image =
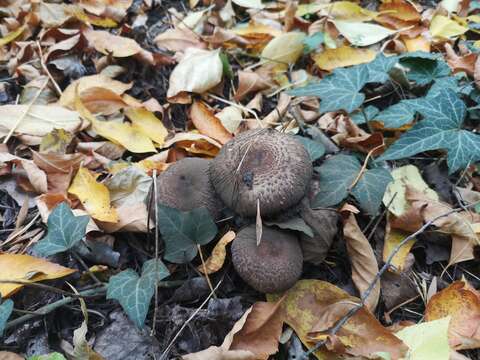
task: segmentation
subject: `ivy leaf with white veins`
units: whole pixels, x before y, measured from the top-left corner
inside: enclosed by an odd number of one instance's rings
[[[316,161],[317,160],[322,157],[325,153],[325,146],[321,143],[317,141],[304,137],[300,136],[295,137],[300,141],[307,151],[309,155],[312,162]]]
[[[197,245],[204,245],[210,242],[215,236],[218,230],[210,214],[206,208],[198,208],[185,212],[159,204],[158,207],[158,226],[162,235],[165,245],[165,252],[164,259],[174,263],[185,263],[191,261],[197,254],[198,250]]]
[[[355,124],[363,124],[370,121],[374,120],[377,114],[380,112],[379,109],[374,106],[370,105],[370,106],[365,107],[362,112],[361,109],[354,112],[354,113],[350,114],[350,116],[352,120]]]
[[[128,316],[140,329],[143,325],[149,308],[150,302],[155,290],[156,280],[160,281],[169,275],[169,272],[165,265],[159,260],[156,266],[155,259],[146,261],[143,265],[141,277],[132,269],[125,270],[111,277],[107,286],[107,299],[117,299]]]
[[[331,157],[322,164],[318,169],[320,182],[319,186],[320,190],[313,201],[312,207],[327,207],[336,205],[348,196],[350,188],[361,170],[361,165],[358,159],[352,156],[340,154]],[[362,208],[372,215],[374,215],[381,203],[384,193],[389,182],[393,180],[391,176],[387,170],[380,168],[374,168],[364,172],[356,184],[351,190],[351,194],[356,198]]]
[[[370,215],[375,215],[381,203],[388,184],[393,180],[393,179],[389,171],[383,168],[372,168],[374,169],[367,170],[361,177],[352,190],[352,194],[357,200],[362,208],[367,211]]]
[[[13,310],[14,302],[10,299],[5,299],[0,306],[0,337],[3,334],[7,321],[11,314]]]
[[[354,111],[362,104],[365,99],[365,95],[359,92],[368,80],[369,72],[366,66],[356,66],[349,68],[339,68],[334,70],[332,74],[324,78],[319,82],[311,84],[301,88],[290,91],[289,94],[296,96],[318,96],[321,100],[320,109],[322,113],[339,110],[344,110],[349,113]]]
[[[403,100],[387,108],[375,116],[374,120],[377,121],[382,122],[385,128],[393,129],[402,127],[404,125],[412,122],[415,115],[415,110],[412,104],[412,100],[408,99],[407,100]]]
[[[448,154],[447,161],[450,173],[465,167],[470,163],[480,159],[480,136],[469,131],[461,129],[462,124],[466,113],[466,107],[464,103],[454,91],[450,89],[440,90],[438,95],[432,98],[423,99],[419,99],[413,102],[416,111],[422,114],[425,119],[418,123],[410,130],[400,137],[377,161],[405,158],[425,151],[443,149],[447,150]]]
[[[75,216],[67,203],[63,202],[56,207],[49,216],[47,223],[48,231],[47,236],[36,244],[33,249],[39,255],[47,256],[66,251],[76,245],[85,235],[87,225],[90,219],[90,216]]]
[[[381,83],[386,82],[389,78],[389,71],[397,64],[399,60],[397,56],[393,56],[387,57],[381,52],[372,62],[365,64],[369,72],[368,82],[376,82]]]
[[[327,207],[336,205],[348,196],[348,189],[351,185],[360,171],[361,167],[358,160],[354,157],[341,154],[330,157],[321,166],[317,168],[320,175],[320,190],[313,201],[313,207]]]
[[[451,70],[447,63],[442,60],[436,60],[428,58],[420,57],[403,57],[400,61],[402,65],[408,68],[407,77],[409,80],[414,81],[419,85],[426,85],[437,79],[445,77],[451,75]]]

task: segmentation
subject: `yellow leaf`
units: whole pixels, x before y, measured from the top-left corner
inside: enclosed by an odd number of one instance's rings
[[[151,112],[143,108],[127,108],[124,112],[127,117],[132,121],[132,128],[137,130],[147,136],[161,147],[163,145],[168,134],[167,130],[160,119],[159,119]]]
[[[421,35],[419,36],[414,38],[402,37],[402,39],[409,53],[410,52],[421,51],[426,52],[430,52],[431,50],[431,42],[425,37]]]
[[[11,32],[4,37],[2,38],[0,38],[0,46],[3,46],[9,43],[14,40],[20,35],[23,33],[26,27],[26,25],[23,25],[16,30],[12,32]]]
[[[119,25],[113,20],[109,18],[103,18],[89,14],[87,14],[84,10],[77,6],[72,6],[67,8],[67,11],[79,20],[84,23],[89,24],[100,27],[107,28],[113,28]]]
[[[207,274],[211,274],[216,272],[221,269],[224,263],[226,255],[226,245],[232,241],[233,241],[236,235],[234,231],[229,231],[223,236],[215,246],[210,257],[205,261],[205,268],[202,264],[197,267],[199,271],[205,274],[205,269]]]
[[[96,181],[97,176],[91,173],[88,169],[81,167],[78,171],[68,192],[75,195],[79,198],[87,212],[95,219],[106,222],[118,222],[118,217],[115,208],[111,207],[110,202],[110,194],[108,188],[104,185]]]
[[[390,225],[390,221],[391,215],[387,215],[387,225],[385,233],[385,238],[383,250],[383,260],[386,261],[398,244],[411,234],[411,233],[397,229],[392,229]],[[410,250],[415,243],[416,239],[412,239],[402,246],[395,256],[392,259],[391,263],[396,269],[400,273],[404,270],[407,257],[410,252]]]
[[[327,49],[320,53],[314,55],[313,58],[316,64],[320,69],[327,70],[332,70],[336,68],[366,63],[373,61],[376,55],[375,51],[368,49],[353,48],[349,46],[343,46],[335,49]]]
[[[296,62],[303,52],[303,41],[305,37],[305,34],[301,32],[289,32],[276,37],[270,41],[262,51],[261,56],[266,63],[273,62],[271,63],[276,63],[282,67],[286,67]]]
[[[121,145],[131,152],[137,153],[156,152],[156,150],[152,142],[149,137],[145,135],[137,129],[133,128],[130,124],[111,121],[98,121],[82,103],[79,96],[75,100],[75,106],[79,114],[84,118],[92,123],[93,130],[99,135],[117,144]]]
[[[15,254],[0,254],[0,280],[18,280],[32,282],[36,282],[40,281],[60,278],[69,275],[77,270],[67,268],[54,263],[48,262],[47,260],[27,255]],[[1,297],[9,297],[24,286],[20,284],[14,284],[2,283],[0,286],[0,293]]]
[[[432,20],[430,26],[430,32],[432,36],[437,38],[446,39],[452,38],[463,34],[468,31],[468,28],[461,25],[445,16],[441,15],[436,15]]]

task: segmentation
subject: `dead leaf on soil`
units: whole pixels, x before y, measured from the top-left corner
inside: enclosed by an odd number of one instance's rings
[[[230,231],[223,235],[222,237],[217,243],[212,251],[211,255],[205,262],[205,266],[204,268],[203,264],[198,266],[197,270],[205,274],[205,268],[207,274],[211,274],[216,272],[221,269],[224,263],[226,256],[226,246],[232,241],[233,241],[236,235],[234,231]]]
[[[190,116],[193,123],[199,132],[216,140],[223,144],[227,142],[232,139],[231,133],[227,131],[218,118],[214,115],[213,111],[208,108],[203,102],[199,101],[194,101],[190,109]]]

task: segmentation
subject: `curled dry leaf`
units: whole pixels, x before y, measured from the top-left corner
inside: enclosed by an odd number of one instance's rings
[[[67,268],[40,258],[27,255],[13,254],[0,254],[0,280],[18,280],[30,282],[35,282],[60,278],[71,274],[77,270]],[[2,298],[9,297],[24,286],[20,284],[2,283],[0,286],[0,294]]]
[[[235,239],[236,234],[232,231],[228,231],[218,242],[215,246],[210,257],[205,261],[205,268],[203,264],[198,266],[197,269],[201,272],[205,274],[211,274],[216,272],[221,269],[224,263],[226,256],[226,247],[229,243]]]
[[[310,349],[319,341],[327,336],[328,330],[348,312],[359,300],[332,284],[318,280],[299,280],[295,286],[286,292],[282,307],[284,314],[284,321],[293,328],[295,332],[305,346]],[[339,331],[336,335],[330,338],[330,344],[335,343],[341,346],[329,347],[335,351],[330,351],[325,348],[318,350],[314,353],[319,359],[330,358],[341,355],[372,357],[374,353],[385,352],[389,353],[392,359],[399,359],[404,356],[407,350],[406,346],[387,329],[365,308],[361,308]]]
[[[190,116],[192,121],[194,125],[199,131],[199,132],[212,138],[218,141],[222,144],[224,144],[229,141],[232,137],[231,133],[227,131],[220,121],[207,106],[203,102],[199,101],[194,101],[190,109]]]
[[[222,145],[215,140],[207,136],[200,134],[190,132],[188,133],[179,133],[167,140],[164,144],[165,148],[172,146],[174,144],[179,147],[189,152],[196,154],[202,154],[214,157],[218,152]]]
[[[0,164],[11,162],[14,162],[17,166],[20,165],[25,171],[30,186],[32,191],[42,194],[48,191],[47,177],[46,173],[37,166],[34,161],[21,158],[6,152],[0,152]],[[18,177],[16,182],[19,183]]]
[[[241,100],[248,95],[252,93],[267,89],[273,86],[273,82],[258,72],[239,70],[238,73],[239,80],[238,81],[238,87],[236,91],[235,98],[236,102]]]
[[[169,29],[162,33],[156,36],[154,40],[155,44],[159,47],[173,52],[182,52],[189,48],[193,48],[206,49],[207,45],[195,34],[191,30],[177,29]]]
[[[112,34],[107,31],[99,30],[89,30],[84,32],[85,36],[91,45],[99,52],[105,55],[110,55],[116,57],[128,57],[139,53],[143,50],[139,44],[135,40],[128,38]]]
[[[430,321],[440,319],[451,315],[449,327],[449,342],[451,347],[456,350],[463,349],[472,349],[480,347],[480,293],[473,288],[465,281],[456,281],[445,289],[432,296],[426,307],[425,314],[425,320]]]
[[[347,251],[349,255],[352,267],[352,279],[360,294],[363,294],[368,288],[378,272],[378,264],[372,248],[368,240],[362,232],[353,214],[350,214],[344,222],[344,228],[343,230],[346,243]],[[373,312],[377,306],[380,295],[380,281],[378,281],[365,302],[367,308]]]
[[[78,171],[68,191],[70,193],[77,196],[82,203],[86,211],[95,219],[106,222],[118,222],[118,216],[116,210],[110,204],[110,194],[108,188],[103,184],[97,182],[96,179],[99,174],[93,174],[88,169],[81,167]]]
[[[202,94],[220,83],[222,79],[223,67],[220,57],[220,50],[215,50],[211,51],[192,48],[186,50],[183,58],[171,73],[169,87],[167,93],[167,98],[172,98],[178,95],[182,92],[192,92]]]
[[[236,132],[243,120],[243,116],[242,111],[236,106],[227,106],[217,113],[215,115],[221,122],[225,129],[232,134]]]
[[[470,53],[459,56],[455,52],[450,44],[446,43],[445,45],[446,55],[446,59],[448,64],[454,73],[459,72],[465,72],[469,75],[473,77],[475,69],[475,64],[477,60],[478,54],[474,53]]]

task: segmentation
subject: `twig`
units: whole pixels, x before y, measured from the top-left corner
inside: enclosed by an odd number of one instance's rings
[[[72,254],[75,258],[81,265],[90,278],[97,284],[102,285],[102,283],[96,276],[89,268],[80,256],[76,251],[71,251]]]
[[[206,280],[211,292],[212,292],[214,297],[216,298],[215,289],[214,291],[213,286],[210,279],[204,258],[202,252],[201,247],[198,243],[197,246],[197,248],[199,253],[203,269]]]
[[[21,229],[18,231],[13,232],[15,233],[10,234],[8,238],[0,245],[0,248],[2,248],[6,245],[14,240],[17,236],[21,235],[27,231],[36,221],[40,216],[40,213],[37,213],[33,219],[26,225]]]
[[[371,292],[380,278],[389,268],[393,259],[403,246],[411,240],[423,232],[438,220],[451,214],[460,211],[460,209],[451,209],[451,210],[432,219],[427,222],[415,232],[405,238],[393,249],[381,269],[377,273],[361,297],[360,302],[353,307],[328,331],[328,335],[333,336],[363,307]],[[315,344],[305,355],[304,359],[307,359],[310,354],[312,354],[326,344],[327,338]]]
[[[5,329],[6,330],[21,324],[34,318],[40,316],[45,315],[55,310],[60,307],[75,301],[79,298],[86,297],[91,297],[101,295],[106,292],[106,287],[102,286],[103,287],[87,290],[79,293],[78,295],[66,297],[55,302],[44,306],[35,311],[31,314],[27,314],[11,321],[6,324]]]
[[[261,128],[264,128],[264,125],[256,113],[252,110],[244,106],[230,101],[210,93],[207,93],[208,96],[216,100],[238,108],[241,110],[246,112],[254,116],[258,123]]]
[[[153,199],[156,199],[153,202],[153,208],[155,219],[155,228],[154,226],[155,236],[155,280],[154,301],[154,305],[153,322],[151,334],[153,337],[156,333],[156,322],[158,314],[158,286],[159,282],[158,277],[158,262],[159,248],[158,223],[158,213],[157,202],[158,198],[157,181],[156,182],[157,174],[157,169],[154,169],[152,174],[153,186]],[[147,227],[147,231],[150,231],[149,227]]]
[[[374,234],[381,221],[389,209],[395,198],[398,193],[396,191],[386,206],[382,213],[377,219],[377,220],[374,225],[367,238],[368,241],[370,241]],[[369,229],[371,225],[375,218],[372,218],[372,219],[362,231],[364,234]]]
[[[219,287],[223,280],[223,279],[218,282],[218,283],[210,294],[185,322],[171,341],[160,357],[160,360],[165,360],[171,348],[177,339],[186,327],[190,322],[210,299],[213,295],[214,293],[213,291],[216,291]]]
[[[369,159],[376,150],[386,145],[382,144],[375,147],[369,151],[363,164],[362,167],[357,176],[350,186],[348,188],[348,192],[350,192],[355,186],[361,178],[363,175],[367,167],[368,161]]]
[[[16,129],[23,120],[26,117],[30,110],[32,106],[38,98],[48,83],[48,78],[41,87],[40,87],[38,91],[30,102],[27,106],[24,112],[17,120],[11,128],[7,135],[3,141],[4,144],[6,144],[15,131]]]
[[[56,91],[58,96],[62,96],[62,92],[58,84],[53,77],[47,67],[45,63],[43,58],[43,54],[40,43],[39,41],[36,41],[37,49],[38,47],[40,61],[42,69],[43,69],[52,83]]]

